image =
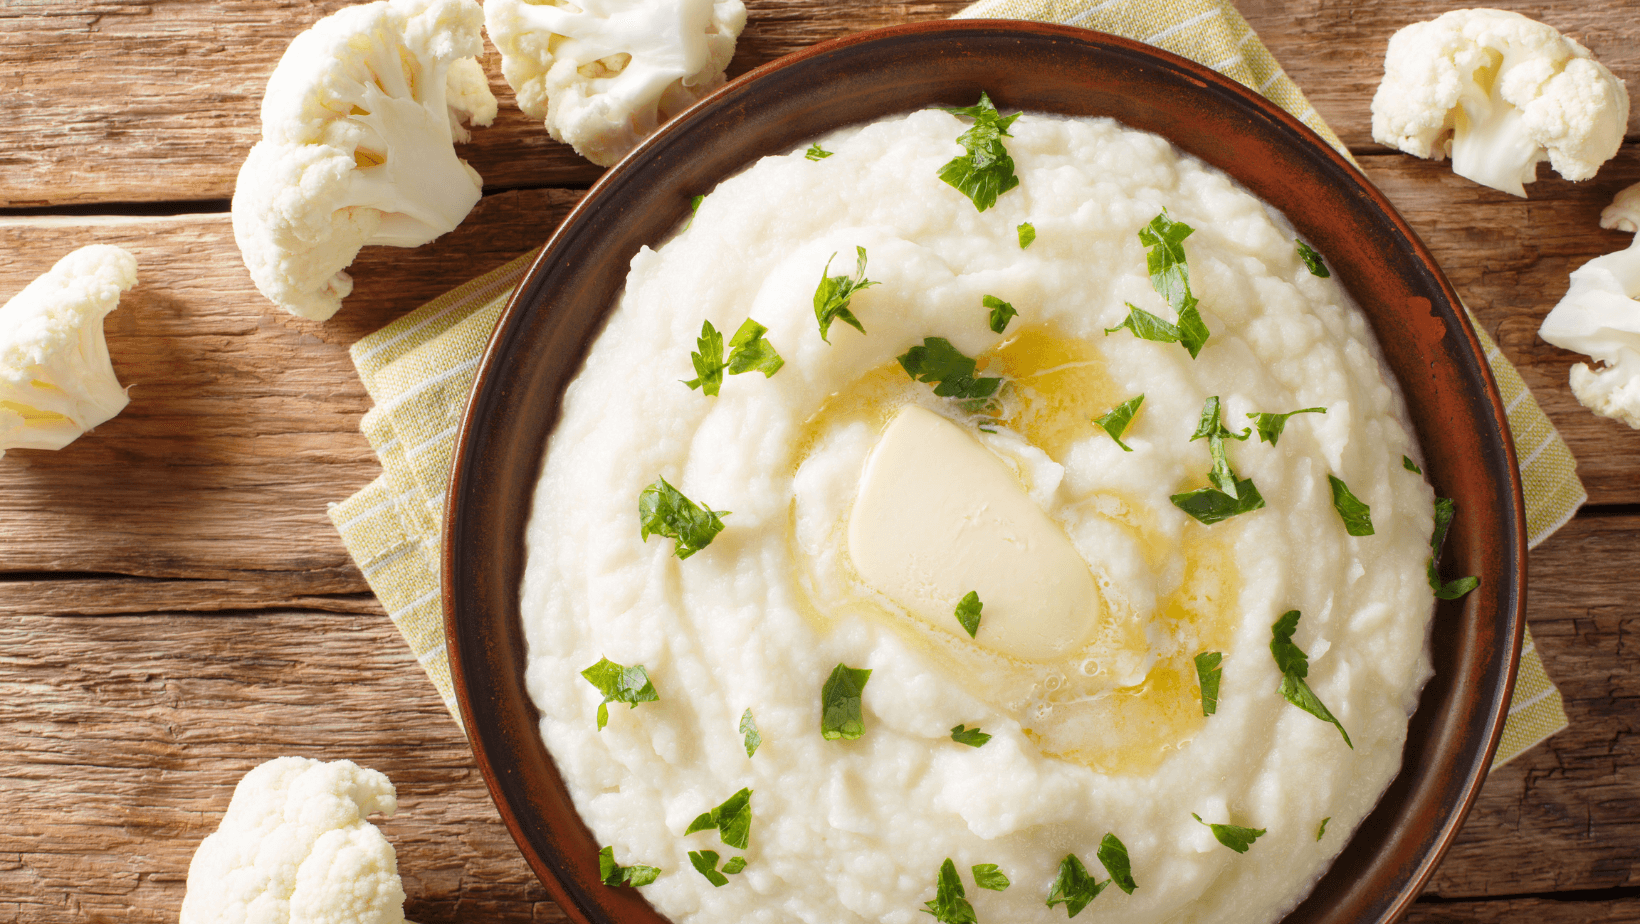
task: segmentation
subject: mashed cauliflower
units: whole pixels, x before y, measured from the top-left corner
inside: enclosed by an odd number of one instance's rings
[[[1098,845],[1110,833],[1127,846],[1136,890],[1107,889],[1077,915],[1082,922],[1272,922],[1302,899],[1398,771],[1408,718],[1429,671],[1425,640],[1434,603],[1424,572],[1433,493],[1401,460],[1420,455],[1365,320],[1336,280],[1307,272],[1285,219],[1216,170],[1111,120],[1023,116],[1005,140],[1021,181],[984,213],[936,175],[970,122],[932,109],[821,138],[831,157],[771,156],[710,192],[686,231],[636,256],[621,300],[566,396],[534,501],[522,602],[530,651],[528,681],[543,735],[586,823],[619,863],[659,867],[644,896],[675,922],[921,922],[944,859],[952,858],[980,922],[1063,921],[1066,909],[1045,904],[1063,858],[1073,853],[1101,881]],[[848,533],[867,459],[908,405],[942,416],[1002,463],[1080,557],[1098,590],[1093,630],[1021,657],[985,644],[987,608],[976,636],[898,605],[851,555]],[[1207,485],[1208,441],[1190,439],[1209,396],[1222,397],[1224,425],[1239,434],[1252,413],[1326,407],[1290,420],[1278,443],[1226,441],[1236,475],[1254,480],[1266,506],[1208,526],[1191,519],[1168,498]],[[1174,313],[1152,287],[1138,231],[1163,211],[1196,230],[1185,243],[1191,287],[1211,336],[1199,355],[1117,329],[1133,305],[1171,321]],[[731,375],[714,398],[685,386],[703,318],[728,337],[749,315],[786,362],[775,376]],[[723,517],[724,531],[685,562],[663,538],[640,539],[638,495],[659,476]],[[895,361],[927,337],[941,337],[1006,383],[988,405],[938,397]],[[1311,686],[1349,735],[1286,702],[1270,647],[1272,623],[1295,608]],[[820,689],[838,663],[873,671],[862,695],[864,734],[856,740],[822,738]],[[853,268],[855,248],[865,247],[872,286],[853,293],[850,309],[866,332],[836,323],[822,342],[813,303],[824,266]],[[580,672],[602,659],[645,667],[659,701],[612,706],[602,731],[594,719],[603,696]],[[752,791],[749,845],[738,851],[690,823],[744,787]],[[1329,474],[1370,506],[1374,535],[1351,536],[1334,508]],[[689,852],[745,855],[746,868],[719,888],[690,866]],[[1203,716],[1193,656],[1223,652],[1217,713]],[[1229,849],[1192,816],[1266,831],[1244,854]],[[1145,399],[1118,444],[1092,420],[1139,393]],[[1012,882],[1005,892],[976,888],[969,867],[995,863]],[[988,324],[987,294],[1018,310],[1002,334]],[[749,758],[739,723],[749,709],[763,741]],[[952,739],[962,724],[993,736],[978,748]],[[1035,242],[1020,248],[1019,224],[1034,225]]]

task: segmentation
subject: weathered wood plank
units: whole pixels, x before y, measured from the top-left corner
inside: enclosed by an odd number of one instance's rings
[[[466,745],[390,623],[379,616],[283,613],[234,618],[163,614],[104,618],[12,616],[0,621],[0,801],[10,813],[0,832],[0,914],[23,924],[175,921],[189,858],[201,838],[215,827],[238,777],[257,763],[282,754],[351,759],[387,772],[400,788],[401,813],[383,827],[397,848],[414,920],[561,921],[499,822]],[[1628,566],[1640,541],[1640,516],[1581,517],[1533,555],[1532,582],[1563,591],[1533,596],[1530,617],[1545,658],[1565,696],[1573,727],[1491,776],[1462,834],[1432,883],[1432,893],[1464,902],[1418,905],[1412,921],[1635,921],[1633,897],[1567,904],[1516,898],[1490,903],[1486,897],[1636,885],[1640,847],[1640,742],[1633,640],[1640,618],[1640,575]]]
[[[239,165],[259,134],[258,109],[267,77],[293,35],[346,3],[342,0],[260,2],[197,0],[100,0],[89,4],[44,0],[0,10],[0,52],[9,64],[0,77],[0,205],[221,199],[230,196]],[[1395,28],[1464,3],[1391,0],[1335,12],[1327,0],[1243,0],[1242,9],[1276,55],[1349,145],[1371,149],[1369,102],[1380,77],[1383,49]],[[732,76],[822,40],[878,26],[948,17],[966,6],[966,0],[857,0],[844,11],[822,0],[748,0],[749,20],[729,72]],[[484,62],[502,109],[495,126],[479,131],[463,151],[492,189],[589,184],[600,172],[517,110],[492,46]],[[1614,71],[1640,89],[1640,46],[1626,0],[1557,0],[1548,4],[1501,0],[1495,6],[1521,9],[1580,35]],[[1640,135],[1639,106],[1631,119],[1631,134]]]
[[[1580,516],[1533,553],[1529,568],[1529,620],[1548,672],[1563,695],[1571,727],[1492,774],[1456,843],[1430,883],[1430,890],[1447,898],[1462,898],[1640,886],[1640,673],[1635,672],[1636,633],[1640,631],[1640,572],[1634,568],[1635,550],[1640,548],[1640,517]]]
[[[246,573],[233,580],[176,580],[123,577],[74,576],[12,580],[0,579],[0,615],[71,616],[142,614],[157,612],[216,613],[228,614],[275,609],[382,615],[386,612],[355,569],[337,569],[319,571],[271,572],[266,580],[254,573]]]
[[[1406,924],[1517,924],[1522,921],[1537,924],[1632,924],[1640,919],[1640,900],[1628,898],[1585,900],[1564,900],[1536,898],[1506,900],[1453,902],[1449,903],[1419,902],[1412,907],[1405,919]]]
[[[257,295],[238,257],[226,215],[144,219],[13,219],[0,221],[0,292],[8,297],[67,251],[92,242],[120,243],[138,256],[140,281],[105,323],[117,374],[131,389],[131,403],[121,415],[59,452],[13,451],[0,463],[0,572],[66,571],[274,582],[287,594],[354,593],[365,590],[324,510],[377,476],[380,468],[357,426],[369,403],[346,350],[360,336],[438,294],[539,245],[579,197],[575,192],[540,190],[488,196],[461,229],[423,249],[369,248],[354,268],[356,290],[337,317],[321,325],[289,316]],[[190,608],[184,600],[166,601],[158,605]]]

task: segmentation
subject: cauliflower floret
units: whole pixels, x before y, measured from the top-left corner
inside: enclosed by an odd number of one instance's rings
[[[1540,336],[1551,344],[1586,354],[1604,363],[1606,367],[1597,371],[1580,362],[1570,370],[1570,386],[1580,402],[1595,413],[1622,421],[1632,427],[1640,429],[1640,238],[1627,249],[1595,258],[1572,272],[1569,289],[1540,326]],[[1640,205],[1640,183],[1623,190],[1602,214],[1601,225],[1632,231],[1637,227],[1636,205]]]
[[[263,135],[239,172],[232,208],[235,237],[256,287],[268,298],[300,316],[321,321],[332,316],[353,285],[345,270],[365,244],[418,247],[455,228],[479,200],[483,184],[478,174],[455,154],[453,143],[469,139],[461,121],[488,126],[496,114],[496,103],[476,56],[482,53],[482,10],[474,0],[384,0],[337,11],[293,40],[268,83],[261,111]]]
[[[1374,139],[1412,154],[1435,160],[1448,153],[1455,173],[1498,190],[1525,197],[1524,183],[1535,181],[1536,165],[1546,159],[1566,180],[1585,180],[1617,152],[1628,124],[1629,102],[1624,84],[1582,46],[1547,25],[1506,10],[1452,10],[1431,21],[1407,25],[1389,40],[1383,80],[1372,102]]]
[[[578,153],[600,166],[611,166],[664,122],[724,82],[724,74],[747,16],[742,0],[572,0],[484,0],[486,28],[502,55],[503,73],[524,112],[543,121],[552,138],[572,145]]]
[[[1619,192],[1608,206],[1601,212],[1600,223],[1602,228],[1632,233],[1640,232],[1640,183],[1636,183]]]
[[[113,418],[129,401],[113,370],[103,328],[103,318],[117,307],[120,296],[136,283],[136,260],[128,251],[113,245],[91,245],[69,253],[0,308],[0,458],[8,448],[60,449],[91,428]]]
[[[393,815],[397,808],[395,788],[385,775],[345,760],[326,763],[305,758],[281,757],[256,767],[240,781],[217,831],[203,840],[190,865],[180,924],[401,924],[405,894],[391,843],[365,817],[372,814]]]

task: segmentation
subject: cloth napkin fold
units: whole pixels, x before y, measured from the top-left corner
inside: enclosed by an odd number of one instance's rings
[[[357,564],[459,724],[442,622],[439,547],[445,495],[458,428],[482,354],[505,303],[535,257],[537,250],[443,295],[355,344],[351,354],[375,406],[364,416],[361,427],[382,462],[384,474],[354,496],[331,507],[330,516]],[[1300,119],[1347,158],[1349,154],[1228,0],[980,0],[956,18],[1009,18],[1071,24],[1133,38],[1195,60],[1254,89]],[[1504,399],[1523,476],[1530,546],[1535,546],[1565,523],[1586,499],[1571,453],[1531,395],[1515,369],[1477,323],[1476,329]],[[1560,695],[1549,679],[1528,633],[1509,716],[1493,766],[1498,766],[1568,725]]]

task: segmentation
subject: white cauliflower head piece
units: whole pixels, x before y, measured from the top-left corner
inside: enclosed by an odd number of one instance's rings
[[[91,428],[113,418],[129,401],[113,370],[103,327],[103,318],[117,307],[121,295],[137,282],[137,262],[130,253],[114,245],[91,245],[69,253],[0,308],[0,457],[11,448],[60,449]]]
[[[305,758],[281,757],[256,767],[240,781],[217,831],[203,840],[190,865],[180,924],[401,924],[404,894],[393,847],[367,817],[373,814],[392,816],[397,809],[395,789],[385,775],[345,760],[326,763]]]
[[[1573,182],[1589,178],[1618,151],[1628,123],[1629,101],[1625,86],[1583,46],[1545,24],[1505,10],[1453,10],[1430,21],[1410,24],[1390,38],[1382,82],[1372,102],[1374,139],[1412,154],[1436,160],[1449,153],[1454,172],[1481,184],[1524,198],[1524,184],[1535,180],[1536,165],[1546,158],[1560,175]]]
[[[1540,336],[1551,344],[1588,355],[1604,363],[1604,369],[1593,369],[1587,364],[1577,364],[1570,370],[1570,386],[1580,402],[1595,413],[1622,421],[1632,427],[1640,429],[1640,238],[1627,249],[1595,258],[1572,272],[1568,291],[1540,325]],[[1602,225],[1633,231],[1637,226],[1636,206],[1640,206],[1640,183],[1623,190],[1602,215]]]
[[[553,139],[571,144],[579,154],[604,167],[616,162],[663,123],[723,83],[739,35],[747,20],[743,0],[484,0],[485,27],[502,55],[503,73],[524,113],[542,120]]]
[[[482,53],[482,8],[473,0],[381,0],[326,16],[292,42],[269,80],[261,109],[262,135],[239,172],[232,208],[234,235],[257,289],[296,315],[321,321],[333,315],[353,286],[345,270],[364,245],[419,246],[457,227],[481,197],[482,178],[455,153],[453,143],[469,139],[462,121],[483,126],[493,121],[497,106],[476,56]]]

